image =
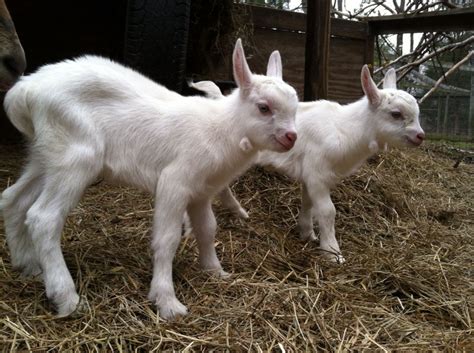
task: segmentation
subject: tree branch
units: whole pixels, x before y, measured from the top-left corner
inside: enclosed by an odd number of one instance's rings
[[[331,10],[331,12],[347,18],[350,19],[357,19],[362,20],[366,19],[367,15],[359,16],[362,14],[366,11],[372,8],[369,13],[373,12],[374,11],[379,7],[383,7],[388,11],[393,14],[395,13],[392,9],[385,4],[383,0],[378,0],[354,12],[354,14],[353,15],[350,11],[344,12],[342,12],[338,10],[333,7]]]
[[[435,91],[444,80],[454,72],[467,61],[469,60],[474,53],[474,51],[470,51],[466,56],[447,71],[445,75],[441,76],[432,88],[419,100],[419,104],[421,104]]]
[[[397,69],[397,72],[412,67],[416,67],[435,56],[441,53],[446,51],[455,49],[460,48],[464,46],[473,42],[474,42],[474,36],[470,36],[470,37],[463,41],[447,45],[441,48],[440,48],[416,61],[406,64]]]
[[[452,9],[457,8],[458,8],[460,7],[456,5],[451,3],[450,0],[441,0],[441,1],[443,4],[445,6]]]
[[[393,65],[409,57],[413,59],[412,61],[421,55],[425,54],[423,53],[429,48],[427,48],[430,44],[432,42],[437,38],[437,34],[433,35],[427,36],[426,32],[419,42],[419,43],[413,52],[400,56],[397,58],[384,65],[382,65],[374,71],[374,75],[384,70],[388,67]]]
[[[410,13],[415,14],[417,14],[421,12],[429,9],[433,7],[435,7],[439,5],[443,6],[447,6],[450,8],[452,8],[447,5],[446,5],[445,1],[439,1],[429,4],[427,4],[417,9]]]

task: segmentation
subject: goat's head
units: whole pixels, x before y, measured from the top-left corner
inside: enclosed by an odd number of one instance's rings
[[[241,43],[240,38],[236,43],[233,55],[233,65],[234,77],[239,89],[240,108],[242,111],[247,129],[247,137],[250,143],[258,149],[266,149],[281,152],[291,149],[296,141],[295,118],[298,104],[298,100],[295,90],[282,80],[282,71],[281,58],[278,50],[272,53],[268,62],[267,75],[255,75],[250,72]]]
[[[26,67],[26,63],[25,54],[19,40],[15,30],[15,27],[9,13],[4,0],[0,0],[0,19],[2,23],[0,27],[0,91],[7,91],[23,73]]]
[[[366,65],[362,68],[361,77],[361,85],[368,100],[370,109],[374,116],[378,137],[382,142],[394,147],[413,146],[418,146],[423,142],[425,135],[419,121],[419,108],[416,99],[411,95],[406,92],[396,88],[396,75],[394,69],[388,70],[384,78],[383,89],[379,90],[372,79],[368,68]]]

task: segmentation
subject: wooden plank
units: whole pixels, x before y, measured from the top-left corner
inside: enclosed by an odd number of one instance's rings
[[[448,132],[447,129],[448,129],[449,111],[449,98],[450,98],[449,94],[447,94],[445,100],[445,108],[443,124],[443,133],[445,136]]]
[[[354,101],[358,99],[363,95],[360,83],[360,74],[362,66],[366,63],[365,42],[360,40],[341,38],[331,38],[330,59],[330,64],[328,88],[328,99],[337,101],[341,103],[346,103]]]
[[[307,26],[305,52],[305,64],[304,95],[304,100],[309,101],[316,99],[326,99],[328,95],[328,78],[329,56],[329,47],[331,28],[330,14],[331,4],[330,0],[321,0],[317,2],[309,1],[307,9]]]
[[[373,31],[374,35],[380,34],[435,31],[449,31],[474,30],[474,7],[455,9],[447,11],[434,12],[411,15],[399,15],[375,17],[370,17],[367,21]],[[278,10],[255,6],[237,4],[233,6],[245,8],[248,13],[251,13],[254,26],[294,31],[306,32],[306,15],[302,13]],[[367,26],[365,22],[361,22],[332,18],[331,21],[332,35],[353,38],[358,38],[362,39],[367,36]]]
[[[442,99],[443,98],[439,97],[437,99],[437,110],[436,127],[436,133],[438,133],[439,135],[441,128],[441,124],[442,106]]]
[[[471,139],[473,136],[473,131],[474,125],[473,127],[474,119],[474,73],[472,72],[470,73],[471,77],[471,84],[470,95],[469,106],[468,127],[468,137]],[[470,61],[470,65],[474,67],[474,57],[471,57]]]
[[[305,35],[297,32],[280,31],[276,31],[266,28],[254,28],[253,39],[255,43],[255,47],[246,49],[246,53],[251,71],[260,74],[265,73],[269,56],[273,50],[278,49],[282,57],[283,75],[284,80],[295,88],[300,99],[303,99],[304,85],[304,71],[305,49]]]
[[[365,40],[369,32],[368,25],[366,22],[351,21],[342,19],[331,18],[331,35],[336,36],[357,39],[361,39]]]
[[[256,6],[244,5],[239,4],[234,6],[243,8],[243,11],[251,14],[253,23],[255,27],[272,28],[277,28],[281,30],[298,31],[306,31],[306,15],[303,13],[293,12],[274,9]]]
[[[264,28],[273,28],[284,31],[306,32],[306,14],[302,13],[287,11],[255,6],[237,4],[233,6],[238,8],[239,13],[248,13],[251,15],[251,19],[255,27]],[[367,35],[368,31],[368,24],[364,22],[352,21],[341,19],[331,18],[331,35],[352,38],[364,39]]]
[[[368,18],[367,21],[371,29],[375,35],[382,34],[421,32],[459,31],[474,30],[474,6],[468,8],[454,9],[447,11],[432,12],[413,15],[398,15]]]
[[[253,40],[255,45],[245,49],[251,71],[260,74],[265,73],[268,57],[273,50],[278,49],[281,53],[283,65],[283,79],[295,88],[302,101],[304,97],[305,34],[286,31],[277,31],[267,28],[254,28]],[[332,37],[330,44],[330,63],[328,79],[328,98],[342,103],[347,103],[359,99],[363,94],[360,85],[360,71],[363,64],[368,63],[366,56],[365,41],[338,37]],[[230,56],[226,56],[225,61],[219,63],[213,72],[200,73],[194,72],[189,74],[196,80],[232,80]]]
[[[364,63],[368,65],[371,70],[372,73],[373,69],[374,62],[375,48],[375,36],[373,32],[368,25],[368,31],[367,35],[364,39],[365,43],[365,54]]]
[[[357,22],[346,24],[347,20],[331,19],[331,30],[332,36],[329,46],[329,60],[331,64],[326,70],[328,74],[328,98],[343,103],[354,101],[362,96],[362,91],[360,85],[360,72],[362,65],[372,63],[373,50],[367,42],[367,35],[360,34],[369,29],[367,23]],[[304,99],[305,49],[306,33],[302,31],[279,30],[274,27],[265,27],[253,25],[254,31],[252,35],[252,43],[246,43],[245,50],[251,70],[256,73],[265,73],[268,57],[273,50],[278,49],[281,53],[283,64],[283,78],[296,89],[300,100]],[[208,70],[204,67],[197,67],[187,73],[196,80],[232,80],[230,53],[220,60],[212,62],[212,70]],[[344,27],[342,29],[334,28],[333,24]],[[299,14],[305,18],[305,15]]]
[[[255,28],[254,36],[255,48],[250,48],[245,52],[249,57],[248,61],[252,71],[256,73],[265,73],[267,61],[271,52],[277,48],[281,53],[283,65],[283,79],[296,89],[301,100],[304,96],[305,34],[290,32],[275,31],[267,28]],[[367,63],[366,58],[365,41],[345,38],[334,37],[330,40],[329,59],[330,64],[328,72],[328,98],[344,104],[358,99],[363,95],[360,83],[360,72],[363,65]]]

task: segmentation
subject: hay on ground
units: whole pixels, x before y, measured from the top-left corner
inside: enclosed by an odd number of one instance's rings
[[[187,239],[182,242],[175,259],[174,282],[178,298],[189,307],[190,315],[174,322],[165,322],[158,318],[154,307],[146,298],[151,276],[151,257],[149,241],[153,203],[150,196],[127,188],[114,187],[101,182],[89,189],[77,208],[69,216],[63,234],[63,253],[79,291],[88,304],[86,313],[79,317],[57,319],[51,313],[41,281],[21,278],[11,267],[2,220],[0,230],[0,351],[104,351],[199,350],[206,349],[298,352],[302,351],[381,350],[431,350],[474,351],[472,318],[473,288],[473,165],[462,164],[453,169],[453,161],[431,145],[418,150],[394,151],[374,158],[355,175],[338,186],[332,195],[337,209],[336,231],[347,262],[339,266],[324,261],[317,251],[317,244],[300,242],[295,228],[299,203],[299,185],[284,177],[255,168],[237,181],[233,188],[250,214],[249,221],[238,220],[217,205],[215,209],[219,226],[216,247],[224,268],[233,274],[230,279],[218,279],[201,272],[198,267],[195,240]],[[18,146],[0,148],[0,186],[2,190],[17,179],[24,154]]]

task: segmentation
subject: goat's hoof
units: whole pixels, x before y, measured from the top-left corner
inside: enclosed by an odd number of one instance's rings
[[[346,260],[345,259],[342,255],[341,253],[336,253],[332,252],[324,251],[323,255],[324,259],[337,264],[341,264],[345,263]]]
[[[56,312],[57,310],[56,318],[63,318],[67,317],[72,316],[72,314],[76,312],[76,310],[80,311],[81,305],[79,304],[80,300],[79,296],[75,293],[74,294],[70,299],[58,304],[57,302],[56,305]]]
[[[346,262],[345,258],[340,254],[335,254],[337,255],[333,255],[333,260],[331,260],[338,264],[342,264]]]
[[[186,306],[183,305],[178,299],[174,298],[167,300],[166,304],[160,305],[158,307],[159,312],[159,316],[164,319],[169,320],[175,319],[183,316],[187,315],[188,312]]]
[[[225,279],[230,277],[232,275],[221,268],[216,268],[218,269],[204,269],[204,271],[215,277]]]
[[[244,219],[248,219],[249,217],[248,213],[242,208],[240,208],[237,212],[237,216],[240,218]]]
[[[221,269],[221,270],[216,272],[216,274],[219,278],[223,279],[227,279],[231,277],[231,274]]]
[[[76,307],[76,308],[69,316],[69,317],[74,318],[76,318],[84,316],[89,310],[89,304],[85,296],[81,296],[79,302]]]

